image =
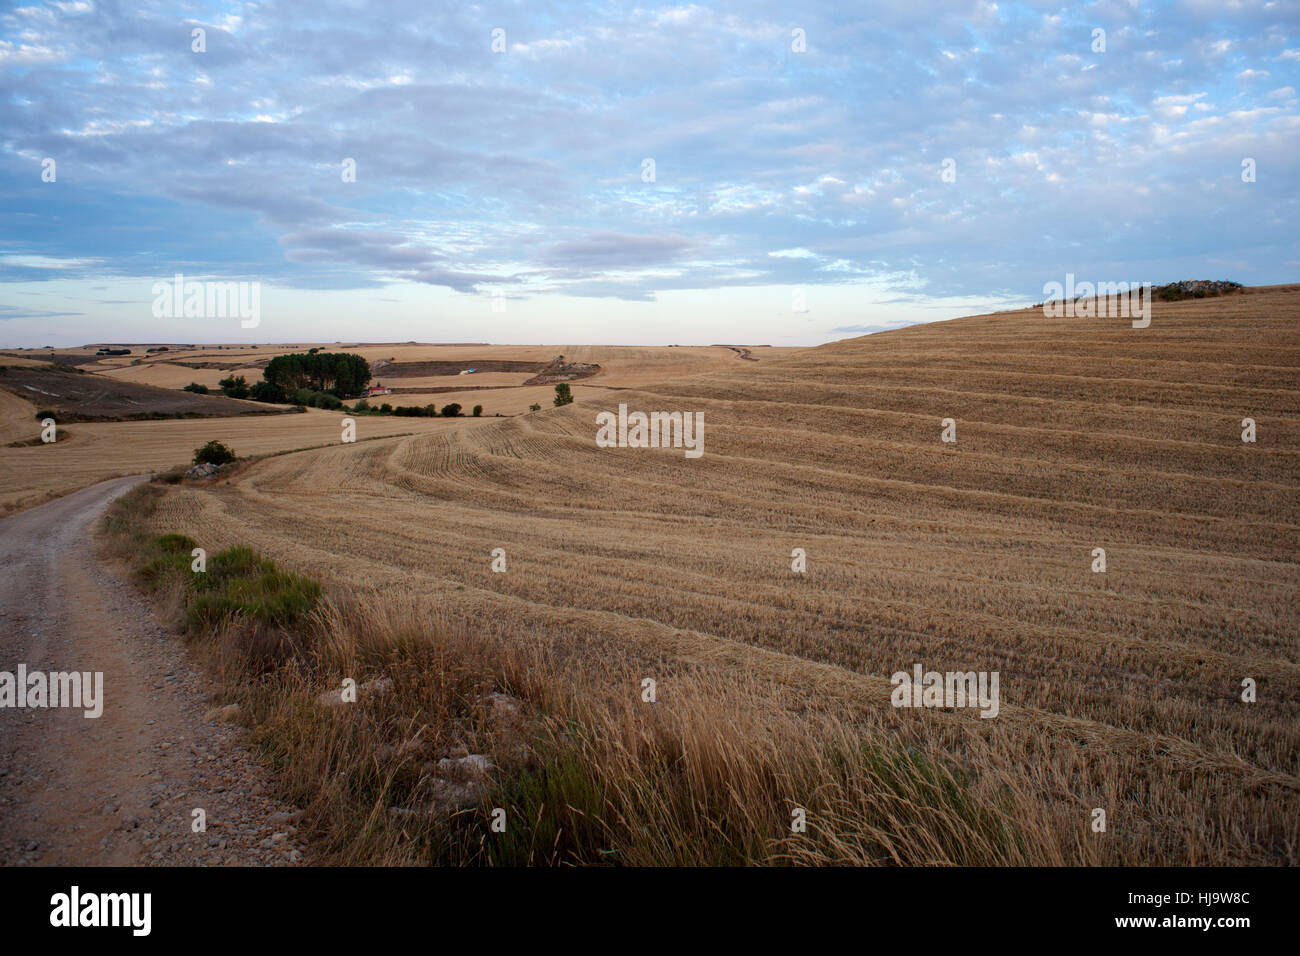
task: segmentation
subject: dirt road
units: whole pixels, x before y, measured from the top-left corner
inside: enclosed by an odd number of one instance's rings
[[[204,722],[211,684],[194,666],[181,641],[153,620],[139,594],[97,559],[93,535],[96,520],[110,501],[145,479],[136,477],[106,481],[0,521],[0,673],[74,671],[103,673],[103,716],[88,719],[81,708],[0,706],[0,865],[284,865],[305,860],[287,807],[269,798],[270,786],[230,723]],[[206,812],[206,832],[193,831],[194,809]]]

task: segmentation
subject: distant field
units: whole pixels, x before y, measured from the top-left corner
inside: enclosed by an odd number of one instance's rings
[[[243,374],[250,383],[261,379],[261,368],[246,364],[317,346],[305,343],[247,348],[178,349],[146,356],[147,344],[132,346],[132,355],[96,359],[97,346],[54,351],[55,360],[84,372],[50,370],[50,350],[28,350],[31,359],[0,356],[0,366],[12,366],[0,383],[0,415],[6,443],[38,436],[37,406],[61,411],[66,420],[159,415],[215,415],[223,419],[208,425],[159,426],[125,431],[108,423],[78,424],[66,443],[17,449],[0,448],[0,510],[10,511],[109,477],[158,470],[189,461],[195,447],[212,437],[234,444],[241,454],[261,454],[339,440],[340,413],[282,414],[286,407],[187,393],[180,389],[193,380],[215,389],[220,378]],[[377,363],[395,356],[400,362],[450,362],[469,357],[541,367],[562,353],[571,360],[609,365],[601,384],[622,385],[738,364],[735,352],[720,348],[382,345],[362,346],[343,344],[318,347],[356,352]],[[375,398],[374,404],[416,405],[461,403],[467,416],[476,404],[483,404],[485,416],[524,414],[534,402],[552,408],[553,385],[429,393],[401,393]],[[524,371],[392,379],[400,387],[471,385],[519,385],[533,373]],[[361,416],[357,436],[434,431],[456,426],[424,419]],[[183,363],[233,365],[234,369],[200,369]],[[229,415],[252,416],[246,421],[224,421]],[[376,381],[385,380],[382,365],[373,373]],[[584,386],[577,384],[573,394],[582,395]]]
[[[61,421],[97,421],[129,419],[280,414],[285,412],[285,407],[228,399],[221,395],[203,395],[119,380],[110,374],[96,374],[60,366],[6,366],[0,363],[0,388],[31,402],[39,409],[55,412]]]
[[[340,441],[342,413],[311,409],[301,414],[145,421],[76,423],[67,430],[70,437],[65,441],[22,448],[2,447],[10,441],[39,435],[40,427],[33,417],[35,406],[0,390],[0,420],[4,441],[0,445],[0,514],[21,509],[111,477],[154,472],[189,463],[195,449],[213,438],[232,446],[241,456],[260,455]],[[456,421],[389,417],[362,417],[357,419],[357,440],[376,436],[435,431],[456,426]]]
[[[936,323],[748,361],[718,349],[623,351],[565,348],[566,358],[608,366],[600,387],[576,386],[577,404],[495,422],[381,421],[421,435],[270,458],[225,485],[168,488],[155,529],[189,534],[209,549],[247,543],[330,586],[353,585],[378,604],[408,602],[479,628],[499,628],[569,656],[594,691],[629,700],[652,674],[672,708],[674,687],[745,688],[742,704],[785,717],[836,714],[869,741],[897,737],[945,756],[987,806],[1017,793],[1007,812],[1038,837],[1020,850],[1037,863],[1148,864],[1300,863],[1300,429],[1300,286],[1285,286],[1212,300],[1157,304],[1150,329],[1133,330],[1126,320],[1047,320],[1036,310]],[[931,670],[999,671],[1001,714],[891,708],[889,675],[918,663]],[[705,456],[689,461],[679,449],[598,449],[595,416],[623,401],[635,410],[704,412]],[[500,546],[510,556],[508,573],[492,574],[488,552]],[[1242,418],[1258,421],[1258,444],[1241,442]],[[1108,810],[1108,833],[1090,831],[1093,808]],[[1258,703],[1240,701],[1243,678],[1258,682]],[[790,571],[793,548],[807,550],[807,573]],[[944,418],[956,420],[957,443],[940,442]],[[1108,571],[1092,572],[1093,548],[1106,549]],[[141,423],[139,435],[195,423]]]
[[[515,390],[560,354],[568,361],[602,366],[598,375],[578,381],[612,387],[629,387],[729,367],[740,360],[736,352],[726,347],[688,347],[439,345],[401,345],[307,344],[296,345],[186,349],[170,347],[167,352],[146,355],[143,346],[133,348],[131,356],[94,358],[93,348],[55,351],[54,360],[74,364],[112,379],[177,390],[194,381],[215,390],[219,381],[231,375],[243,375],[250,384],[261,379],[263,364],[274,356],[315,347],[359,354],[372,363],[372,381],[400,389],[419,390],[414,399],[406,391],[381,400],[394,404],[465,403],[471,392],[489,387]],[[465,405],[481,404],[505,415],[523,412],[536,400],[549,405],[554,386],[535,392],[531,386],[520,394],[504,391],[485,399],[481,396]],[[29,358],[0,358],[0,364],[49,363],[51,352],[32,350]],[[771,358],[791,349],[755,348],[754,355]],[[425,390],[458,388],[449,399]],[[484,370],[464,376],[455,373],[468,366]],[[204,363],[220,367],[200,368]]]
[[[197,368],[171,363],[151,363],[137,366],[123,366],[103,370],[102,374],[115,379],[166,388],[181,389],[192,382],[204,385],[215,391],[219,381],[228,377],[243,375],[250,384],[261,379],[262,369],[254,367],[238,367],[231,369]]]

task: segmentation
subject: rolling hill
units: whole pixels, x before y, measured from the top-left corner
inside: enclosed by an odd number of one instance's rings
[[[1300,681],[1297,543],[1300,539],[1300,286],[1280,286],[1214,299],[1156,304],[1150,328],[1133,330],[1126,319],[1049,319],[1032,309],[916,326],[603,394],[585,392],[573,406],[402,438],[309,451],[259,462],[227,486],[169,488],[155,523],[213,548],[249,543],[287,566],[380,603],[415,600],[430,613],[547,645],[601,694],[632,697],[647,673],[656,676],[666,701],[712,686],[739,706],[808,720],[834,713],[867,739],[900,739],[943,755],[989,800],[1014,790],[1033,862],[1124,864],[1296,863],[1300,848]],[[998,671],[1002,703],[996,720],[965,710],[893,708],[890,677],[918,663],[933,671]],[[690,460],[678,449],[596,447],[596,415],[621,403],[632,410],[704,413],[704,456]],[[490,570],[493,548],[509,555],[505,574]],[[1243,418],[1256,421],[1257,442],[1242,442]],[[1107,810],[1106,833],[1089,828],[1096,808]],[[806,551],[807,571],[791,571],[794,549]],[[942,420],[953,419],[956,442],[941,441]],[[1258,687],[1255,703],[1241,699],[1247,678]],[[1095,571],[1095,549],[1105,549],[1106,571]]]

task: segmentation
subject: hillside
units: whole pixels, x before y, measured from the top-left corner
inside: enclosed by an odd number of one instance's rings
[[[58,365],[32,366],[0,363],[0,388],[35,404],[39,409],[54,411],[61,422],[106,421],[278,414],[290,410],[213,395],[203,395],[112,378]]]
[[[477,427],[289,455],[259,463],[228,486],[170,489],[157,528],[192,535],[208,548],[248,543],[331,586],[353,585],[375,602],[416,600],[435,613],[546,644],[605,694],[634,695],[643,676],[654,674],[672,707],[674,687],[714,686],[770,713],[847,716],[866,740],[895,735],[946,755],[981,794],[1016,791],[1036,862],[1146,864],[1293,863],[1300,851],[1300,682],[1297,549],[1300,487],[1300,286],[1156,305],[1150,328],[1135,331],[1124,319],[1047,319],[1037,310],[978,316],[853,339],[654,386],[644,385]],[[932,670],[999,671],[1000,715],[890,707],[890,676],[919,662]],[[595,416],[621,402],[633,410],[704,412],[705,455],[692,461],[679,449],[597,448]],[[491,573],[489,551],[500,546],[510,556],[507,574]],[[1091,809],[1108,809],[1108,833],[1089,831]],[[807,574],[791,573],[793,548],[807,550]],[[1258,703],[1240,701],[1243,678],[1258,682]],[[1244,417],[1257,421],[1258,443],[1241,442]],[[956,420],[956,443],[939,440],[945,418]],[[1092,572],[1094,548],[1106,549],[1107,572]]]

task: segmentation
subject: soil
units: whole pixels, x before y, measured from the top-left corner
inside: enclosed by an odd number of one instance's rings
[[[296,835],[294,809],[272,798],[272,782],[241,741],[238,725],[207,718],[214,707],[213,686],[176,635],[168,631],[145,608],[140,594],[99,556],[93,527],[109,502],[147,478],[142,476],[109,480],[0,521],[0,671],[73,671],[103,673],[103,714],[89,719],[80,708],[0,707],[0,865],[289,865],[308,862],[308,850]],[[193,809],[206,812],[206,831],[193,832]]]

